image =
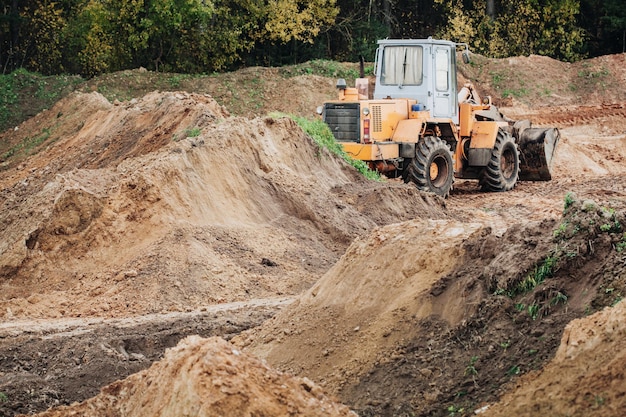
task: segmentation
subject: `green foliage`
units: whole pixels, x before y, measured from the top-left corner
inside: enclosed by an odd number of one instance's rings
[[[613,307],[618,304],[618,303],[622,301],[623,297],[621,293],[617,293],[613,301],[610,305]]]
[[[75,58],[73,61],[74,67],[80,73],[87,76],[93,76],[108,71],[113,63],[114,39],[108,19],[109,13],[104,7],[102,2],[94,1],[90,1],[71,23],[69,32],[69,36],[76,36],[75,41],[77,44]]]
[[[591,409],[596,409],[600,408],[604,406],[606,402],[606,398],[605,397],[606,393],[598,394],[594,394],[588,393],[583,396],[584,400],[590,405]]]
[[[621,37],[621,52],[626,51],[626,3],[622,0],[604,0],[601,12],[600,20],[605,28],[607,34],[612,34],[614,39],[618,39]],[[614,51],[619,53],[620,49],[615,48]]]
[[[576,195],[571,192],[569,192],[565,195],[564,200],[564,210],[566,210],[572,206],[575,203],[576,199]]]
[[[334,78],[344,78],[348,83],[359,77],[359,71],[355,65],[348,66],[335,61],[325,60],[313,60],[304,63],[282,68],[280,70],[281,74],[288,77],[303,75],[317,75]]]
[[[8,401],[8,397],[4,392],[0,392],[0,402],[6,402]]]
[[[589,50],[598,55],[623,51],[626,28],[626,7],[623,0],[504,0],[496,2],[493,17],[486,14],[485,1],[437,0],[430,2],[377,2],[358,0],[267,0],[77,0],[47,1],[38,0],[7,3],[0,28],[0,62],[6,72],[22,66],[46,74],[68,72],[89,76],[142,66],[159,71],[204,72],[229,69],[239,65],[284,65],[315,59],[358,60],[359,55],[372,62],[378,38],[425,38],[431,35],[469,43],[474,51],[487,56],[500,57],[515,55],[539,54],[565,60],[576,60]],[[602,69],[583,75],[602,84]],[[523,96],[527,91],[515,88],[504,92],[508,97]]]
[[[625,250],[626,250],[626,232],[624,232],[621,239],[616,245],[616,251],[619,253]]]
[[[351,165],[367,178],[373,180],[380,180],[380,174],[374,171],[370,170],[368,166],[362,161],[353,159],[343,151],[343,149],[339,143],[337,143],[332,133],[326,124],[322,121],[318,119],[314,120],[310,120],[302,117],[291,115],[286,115],[296,121],[303,131],[313,138],[316,143],[322,148],[328,149],[332,153],[342,158]],[[282,117],[282,114],[272,114],[271,117]]]
[[[494,295],[505,295],[511,298],[513,298],[521,294],[525,294],[531,291],[541,284],[547,279],[553,276],[556,267],[558,263],[558,255],[553,254],[546,257],[541,263],[536,265],[530,273],[529,273],[511,289],[507,289],[499,288],[495,291]],[[524,310],[526,307],[523,303],[518,303],[515,307],[520,311]]]
[[[528,95],[528,90],[524,88],[519,88],[521,89],[504,89],[502,96],[504,98],[513,97],[517,98],[521,98]]]
[[[43,76],[23,69],[19,69],[9,74],[0,74],[0,131],[15,127],[27,118],[33,116],[45,108],[49,108],[60,98],[73,89],[82,81],[80,77],[64,76]],[[0,143],[0,152],[4,151]]]
[[[554,239],[555,238],[560,240],[565,238],[565,236],[568,224],[567,221],[563,221],[565,222],[560,223],[558,227],[553,232]]]
[[[536,303],[532,303],[532,304],[528,306],[528,312],[532,320],[536,320],[538,316],[540,308],[540,305]]]
[[[18,143],[12,147],[0,156],[0,160],[7,160],[11,158],[16,156],[21,157],[28,156],[34,153],[35,150],[50,137],[51,132],[50,128],[43,128],[40,134],[32,138],[26,137],[23,141]]]
[[[551,306],[555,306],[559,304],[567,304],[567,295],[563,294],[561,291],[557,291],[556,295],[550,300],[550,304]]]
[[[538,285],[542,284],[546,279],[552,276],[558,259],[554,256],[547,256],[541,264],[535,266],[534,270],[526,276],[526,278],[520,282],[513,292],[517,293],[525,293],[530,291]]]
[[[277,41],[284,44],[292,40],[296,40],[311,43],[313,42],[323,28],[333,23],[339,11],[336,5],[336,0],[312,0],[308,1],[298,0],[272,0],[267,3],[267,11],[265,14],[265,19],[262,36],[272,41]]]
[[[512,366],[508,371],[507,369],[506,375],[510,377],[515,375],[519,375],[521,371],[520,367],[517,365]]]
[[[51,74],[58,73],[63,71],[62,60],[62,40],[61,35],[67,22],[63,16],[63,12],[60,3],[44,1],[34,5],[34,8],[26,8],[23,12],[21,17],[27,24],[26,36],[25,43],[32,52],[28,58],[28,65],[32,70],[46,74]]]
[[[546,55],[565,60],[572,61],[580,58],[584,39],[584,32],[577,24],[576,17],[579,13],[579,2],[574,0],[557,0],[539,3],[535,0],[505,0],[501,2],[494,16],[487,16],[485,2],[472,2],[470,6],[460,0],[434,0],[443,6],[448,16],[448,23],[438,30],[438,36],[470,44],[475,51],[488,56],[497,57],[534,54]]]
[[[15,76],[11,74],[9,75],[0,75],[0,126],[6,127],[12,113],[13,105],[17,102],[18,98],[15,83]]]
[[[589,63],[584,63],[581,70],[580,69],[577,75],[581,78],[596,79],[604,78],[610,75],[609,71],[606,67],[602,67],[600,70],[596,71],[591,67]]]
[[[457,406],[453,404],[453,405],[448,406],[446,410],[447,411],[449,416],[461,415],[464,414],[465,410],[464,407],[460,406]]]
[[[622,226],[618,220],[614,220],[613,222],[607,223],[601,225],[600,228],[601,231],[607,233],[618,233],[622,230]]]
[[[477,356],[472,356],[469,363],[466,367],[465,370],[464,375],[468,376],[469,375],[474,376],[478,374],[477,370],[475,366],[476,362],[477,362],[478,358]]]
[[[198,137],[201,133],[201,129],[197,127],[195,127],[193,128],[188,129],[185,131],[185,135],[188,137]]]

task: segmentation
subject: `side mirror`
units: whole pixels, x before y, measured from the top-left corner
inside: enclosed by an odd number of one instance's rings
[[[467,50],[466,50],[462,52],[462,59],[465,64],[469,64],[471,62],[470,55],[469,51]]]

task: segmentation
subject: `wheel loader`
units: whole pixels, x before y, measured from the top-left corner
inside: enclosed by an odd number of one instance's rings
[[[369,97],[367,78],[357,78],[354,88],[348,88],[344,79],[338,80],[339,100],[324,103],[318,110],[345,152],[354,158],[368,163],[370,168],[390,177],[400,177],[415,184],[418,189],[446,197],[452,188],[454,178],[477,179],[481,189],[485,191],[508,191],[514,188],[518,180],[530,180],[543,181],[551,179],[550,166],[560,135],[556,128],[533,128],[529,120],[515,121],[504,117],[491,102],[490,97],[481,98],[469,82],[458,90],[456,61],[458,48],[463,48],[461,55],[464,61],[469,62],[468,45],[430,38],[426,39],[396,40],[388,39],[378,41],[375,65],[375,86],[373,97]]]

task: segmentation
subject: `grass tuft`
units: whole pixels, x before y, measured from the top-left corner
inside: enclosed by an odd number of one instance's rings
[[[332,153],[344,159],[349,164],[354,167],[363,175],[368,179],[373,180],[380,181],[381,177],[379,173],[371,170],[365,162],[354,159],[344,152],[342,147],[335,139],[328,126],[322,120],[310,120],[303,117],[292,115],[287,115],[279,113],[271,113],[270,117],[288,117],[294,120],[302,129],[306,133],[322,148],[328,149]]]

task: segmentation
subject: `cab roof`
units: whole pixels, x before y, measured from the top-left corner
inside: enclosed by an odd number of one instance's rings
[[[404,45],[408,46],[413,45],[443,45],[448,46],[453,48],[456,47],[456,43],[452,42],[452,41],[435,39],[431,38],[425,39],[386,39],[378,40],[378,45],[383,46]]]

